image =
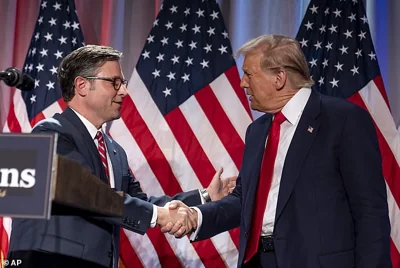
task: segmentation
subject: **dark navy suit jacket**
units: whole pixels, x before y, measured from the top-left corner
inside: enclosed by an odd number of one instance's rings
[[[87,261],[107,267],[111,264],[116,268],[118,261],[119,233],[120,226],[143,235],[149,227],[153,212],[153,204],[161,206],[172,199],[180,199],[188,205],[196,205],[201,204],[200,193],[196,190],[176,195],[172,198],[167,196],[156,198],[147,196],[141,189],[138,181],[133,178],[130,172],[125,151],[113,140],[109,136],[105,136],[106,145],[113,168],[116,190],[123,191],[128,194],[125,199],[125,218],[97,218],[81,216],[52,216],[50,220],[17,219],[13,220],[9,251],[35,251],[55,253],[69,256]],[[34,128],[33,132],[55,132],[59,134],[58,138],[57,153],[74,160],[91,170],[98,177],[105,182],[107,181],[97,148],[92,138],[84,125],[75,113],[68,107],[62,114],[57,114],[52,118],[41,122]],[[90,195],[90,188],[86,192]]]
[[[306,268],[322,267],[343,268],[358,267],[362,268],[391,267],[390,258],[390,226],[386,196],[386,189],[381,167],[381,158],[376,134],[372,120],[366,111],[346,101],[325,96],[313,91],[306,105],[288,150],[284,164],[277,204],[273,236],[278,267],[283,268],[308,267]],[[203,216],[203,222],[197,238],[201,240],[215,235],[221,232],[240,226],[240,241],[238,267],[242,267],[251,225],[251,218],[264,148],[272,117],[267,114],[254,121],[247,129],[244,157],[234,193],[218,201],[199,206]]]

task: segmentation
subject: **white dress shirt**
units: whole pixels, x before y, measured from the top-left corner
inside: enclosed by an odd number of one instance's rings
[[[281,124],[279,141],[277,154],[275,162],[271,187],[268,196],[267,204],[263,219],[261,235],[271,235],[273,232],[279,190],[283,167],[288,150],[301,116],[311,94],[311,88],[301,88],[289,101],[283,108],[282,112],[286,119],[286,121]],[[195,239],[201,227],[203,217],[201,212],[198,208],[194,207],[198,214],[198,227],[195,233],[190,236],[191,241]]]
[[[267,203],[263,219],[261,235],[270,235],[273,233],[279,190],[283,168],[288,149],[293,137],[299,122],[305,106],[311,94],[311,88],[301,88],[289,101],[283,108],[282,112],[286,119],[281,125],[280,130],[280,135],[277,153],[274,168],[271,187],[268,196]]]
[[[96,135],[99,130],[102,132],[104,139],[104,143],[106,148],[106,152],[107,162],[109,170],[109,177],[111,188],[115,188],[115,182],[114,178],[113,167],[110,158],[107,146],[105,141],[106,137],[103,130],[105,126],[105,124],[99,129],[98,129],[89,121],[84,117],[78,113],[78,112],[71,108],[76,114],[85,126],[94,142],[97,148],[98,148],[98,141],[99,140],[95,139]]]

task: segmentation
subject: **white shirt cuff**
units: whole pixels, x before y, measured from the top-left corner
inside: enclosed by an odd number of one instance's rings
[[[153,205],[153,213],[152,218],[150,224],[150,228],[154,228],[156,225],[158,215],[157,212],[157,206],[155,205]]]
[[[206,202],[204,198],[200,192],[200,189],[199,191],[198,189],[201,200],[201,204],[205,204]]]
[[[191,208],[196,210],[197,212],[197,217],[198,215],[197,222],[197,228],[195,232],[190,235],[190,240],[192,241],[196,240],[200,229],[202,224],[202,214],[200,210],[196,207],[191,207]]]

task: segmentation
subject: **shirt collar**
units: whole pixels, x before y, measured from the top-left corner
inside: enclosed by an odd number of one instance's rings
[[[301,88],[289,101],[283,108],[282,111],[283,114],[287,120],[287,121],[293,125],[296,125],[298,122],[306,105],[311,94],[311,89],[309,88]]]
[[[76,111],[70,107],[75,113],[79,118],[82,122],[86,128],[93,140],[95,139],[98,130],[102,131],[102,128],[98,129],[88,120],[83,116]]]

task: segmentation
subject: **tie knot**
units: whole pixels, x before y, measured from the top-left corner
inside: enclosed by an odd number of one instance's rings
[[[281,111],[280,111],[276,113],[274,119],[274,123],[279,124],[277,125],[281,125],[285,120],[286,122],[286,119],[284,115]]]
[[[95,137],[95,139],[99,140],[97,141],[102,141],[103,140],[103,136],[101,131],[98,131]]]

